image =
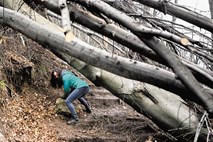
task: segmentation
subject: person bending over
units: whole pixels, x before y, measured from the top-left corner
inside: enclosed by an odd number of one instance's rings
[[[67,122],[68,125],[70,125],[77,122],[79,119],[74,106],[73,103],[73,101],[77,99],[81,102],[80,103],[84,105],[86,109],[86,112],[90,113],[92,112],[88,103],[83,97],[84,96],[89,92],[89,86],[86,82],[82,80],[70,71],[66,70],[53,70],[51,74],[51,81],[50,79],[51,86],[53,86],[55,88],[59,88],[63,85],[64,92],[64,96],[63,97],[65,100],[66,105],[67,105],[69,110],[71,113],[71,119],[68,121]]]

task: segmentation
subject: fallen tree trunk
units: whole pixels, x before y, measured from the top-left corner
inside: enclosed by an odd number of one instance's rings
[[[67,43],[64,39],[64,36],[62,32],[54,31],[31,20],[17,13],[4,9],[4,14],[5,18],[2,22],[28,36],[34,40],[45,46],[47,46],[51,49],[57,46],[57,49],[61,51],[61,52],[65,52],[72,56],[92,65],[106,70],[121,76],[132,79],[152,84],[159,87],[174,93],[180,95],[185,98],[192,100],[199,103],[199,101],[194,94],[189,91],[175,76],[174,74],[158,67],[136,61],[127,59],[123,57],[117,56],[100,49],[94,47],[85,43],[78,39],[73,36],[72,42]],[[212,100],[212,95],[207,99]],[[208,89],[209,93],[212,94],[212,91]],[[188,93],[188,95],[184,94]]]
[[[172,93],[166,91],[154,86],[148,84],[135,81],[121,77],[111,73],[86,64],[83,62],[57,50],[56,49],[51,50],[62,59],[78,70],[81,73],[85,76],[96,85],[101,85],[112,93],[135,109],[138,112],[146,116],[150,119],[162,129],[174,136],[177,136],[188,132],[191,134],[181,137],[176,139],[186,139],[194,135],[198,121],[199,116],[197,116],[195,112],[189,108],[187,104],[179,97]],[[201,134],[202,139],[206,139],[202,136],[205,135],[205,129]]]
[[[92,81],[100,84],[110,91],[115,95],[120,98],[126,102],[139,112],[144,114],[165,130],[175,129],[179,127],[185,128],[184,131],[189,131],[193,133],[198,122],[197,116],[194,113],[183,100],[175,95],[158,88],[149,85],[143,86],[143,82],[142,84],[138,82],[120,77],[104,71],[93,67],[81,62],[76,59],[71,59],[70,52],[64,51],[66,52],[65,56],[60,48],[61,46],[65,47],[64,37],[62,32],[58,32],[51,29],[46,28],[30,20],[15,12],[6,9],[0,8],[0,17],[5,16],[4,22],[8,25],[15,29],[20,31],[34,40],[41,44],[45,45],[52,45],[51,49],[54,53],[58,54],[71,65],[73,66]],[[36,24],[40,30],[36,30],[34,25],[32,23]],[[53,41],[52,38],[58,39]],[[35,32],[38,34],[31,34]],[[76,46],[69,48],[76,48]],[[176,133],[179,134],[180,130]]]

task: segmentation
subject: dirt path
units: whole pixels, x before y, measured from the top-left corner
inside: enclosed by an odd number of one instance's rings
[[[56,124],[55,129],[57,133],[58,140],[63,141],[70,141],[74,142],[83,141],[92,142],[96,141],[107,142],[113,142],[118,141],[120,142],[145,141],[150,138],[150,140],[158,139],[159,140],[161,133],[157,132],[159,131],[151,122],[124,103],[105,90],[93,89],[89,95],[87,95],[87,99],[90,103],[93,110],[92,114],[83,113],[80,117],[80,121],[77,124],[69,126],[70,125],[66,125],[66,118],[61,116],[61,119],[56,119],[54,124]]]
[[[1,121],[3,128],[4,135],[9,141],[14,142],[27,142],[31,141],[40,142],[70,142],[113,142],[117,141],[121,142],[146,141],[150,136],[150,140],[156,140],[160,141],[164,137],[160,131],[154,127],[152,123],[129,107],[125,104],[120,102],[120,100],[109,93],[105,91],[101,92],[97,92],[93,90],[92,93],[88,94],[87,97],[88,101],[91,103],[93,111],[90,115],[85,112],[80,114],[80,120],[77,124],[73,125],[66,125],[67,116],[63,115],[56,114],[54,110],[54,106],[57,96],[50,96],[48,90],[46,95],[42,94],[38,94],[36,91],[32,93],[32,89],[31,92],[25,92],[25,94],[16,96],[8,101],[3,108],[1,114]]]

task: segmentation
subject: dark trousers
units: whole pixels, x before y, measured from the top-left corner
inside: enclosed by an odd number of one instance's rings
[[[89,108],[89,104],[88,103],[83,97],[85,95],[89,92],[89,87],[86,86],[81,88],[75,89],[73,90],[66,99],[65,101],[67,106],[68,106],[69,109],[73,118],[77,118],[78,117],[74,106],[72,102],[77,99],[81,102],[80,103],[84,105],[87,110]]]

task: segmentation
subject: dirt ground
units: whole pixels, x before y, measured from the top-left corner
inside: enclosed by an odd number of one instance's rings
[[[172,141],[159,128],[142,115],[138,113],[103,88],[92,86],[90,92],[86,97],[92,107],[92,113],[88,114],[82,111],[79,111],[80,121],[74,125],[67,125],[66,122],[69,118],[69,115],[58,114],[55,110],[55,105],[58,94],[63,93],[62,90],[56,90],[49,86],[50,73],[53,68],[58,67],[66,68],[74,70],[48,51],[25,37],[25,46],[24,46],[19,34],[15,34],[8,29],[7,37],[2,41],[0,54],[1,68],[1,76],[0,81],[4,80],[7,87],[2,89],[0,104],[0,132],[3,136],[0,135],[0,140],[11,142],[87,142],[129,142],[138,141],[142,142],[163,141]],[[18,86],[16,86],[12,77],[18,76],[18,79],[26,77],[19,74],[9,74],[8,70],[4,69],[13,68],[15,63],[9,59],[4,55],[8,52],[13,55],[14,54],[33,64],[34,72],[35,72],[34,77],[30,82],[24,81]],[[77,101],[76,109],[80,105]]]

